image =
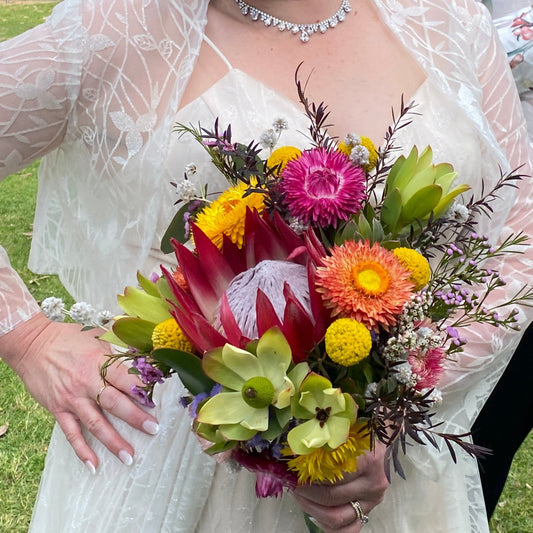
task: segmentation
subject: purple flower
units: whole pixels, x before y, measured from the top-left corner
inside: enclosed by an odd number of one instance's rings
[[[163,383],[164,381],[162,372],[151,364],[146,362],[146,357],[140,357],[135,359],[134,358],[132,365],[139,371],[142,381],[147,384],[159,383]]]
[[[133,385],[130,390],[137,402],[142,405],[152,408],[155,407],[155,404],[149,396],[148,392],[143,388],[139,386]]]

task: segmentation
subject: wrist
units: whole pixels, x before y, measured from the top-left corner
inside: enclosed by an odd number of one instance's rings
[[[0,358],[22,378],[23,378],[26,372],[26,360],[33,344],[40,335],[51,323],[51,322],[41,311],[27,320],[17,325],[14,329],[0,337]]]

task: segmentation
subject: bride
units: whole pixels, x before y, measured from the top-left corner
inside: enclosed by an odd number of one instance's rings
[[[137,268],[148,274],[170,260],[159,252],[159,241],[174,212],[171,182],[192,162],[197,166],[198,186],[209,180],[209,191],[223,191],[223,178],[213,172],[196,142],[176,138],[171,132],[174,122],[231,124],[236,139],[257,138],[279,116],[290,124],[283,143],[305,147],[306,120],[297,102],[293,76],[299,63],[311,76],[307,94],[314,102],[326,101],[331,112],[331,134],[342,137],[354,131],[380,143],[403,96],[419,105],[412,124],[400,132],[398,146],[431,145],[437,161],[450,161],[476,194],[495,183],[501,172],[520,167],[526,175],[532,173],[527,133],[512,79],[486,9],[472,0],[281,0],[253,0],[253,5],[269,19],[300,24],[322,22],[326,32],[284,31],[255,19],[243,0],[63,0],[44,25],[0,45],[0,176],[5,176],[43,155],[30,266],[35,272],[57,272],[72,295],[99,308],[116,309],[115,295],[134,282]],[[118,366],[109,376],[111,386],[102,388],[98,370],[110,348],[76,326],[48,322],[2,254],[0,260],[0,354],[21,377],[30,391],[57,418],[30,530],[34,533],[83,532],[305,532],[302,509],[311,514],[326,532],[414,533],[427,531],[488,532],[476,461],[459,452],[457,465],[450,464],[449,453],[426,446],[412,446],[405,461],[406,481],[394,475],[388,487],[383,472],[382,449],[366,456],[356,474],[335,486],[304,486],[280,499],[256,500],[251,473],[233,472],[204,455],[190,430],[190,420],[178,400],[184,388],[176,377],[157,390],[156,407],[149,414],[134,403],[128,392],[137,379]],[[480,326],[467,331],[468,346],[457,362],[448,363],[439,415],[449,432],[466,433],[519,341],[519,335]],[[495,205],[493,220],[482,228],[494,241],[511,230],[533,234],[530,214],[533,192],[526,178],[516,191],[509,189]],[[514,287],[528,282],[533,272],[532,252],[501,263],[500,270]],[[355,501],[370,518],[365,526],[358,518]],[[519,318],[525,326],[531,318],[524,309]]]

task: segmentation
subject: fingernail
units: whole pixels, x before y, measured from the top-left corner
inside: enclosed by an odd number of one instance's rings
[[[95,466],[93,464],[90,460],[86,460],[84,464],[92,475],[94,475],[96,472]]]
[[[147,420],[142,423],[143,430],[152,435],[156,435],[159,431],[159,425],[151,420]]]
[[[132,457],[127,451],[123,450],[121,450],[118,455],[119,459],[127,466],[131,466],[133,462],[133,458]]]

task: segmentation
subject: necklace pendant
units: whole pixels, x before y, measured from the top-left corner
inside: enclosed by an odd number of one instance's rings
[[[302,30],[301,34],[300,39],[303,43],[305,43],[309,41],[309,37],[310,37],[308,33],[303,30]]]

